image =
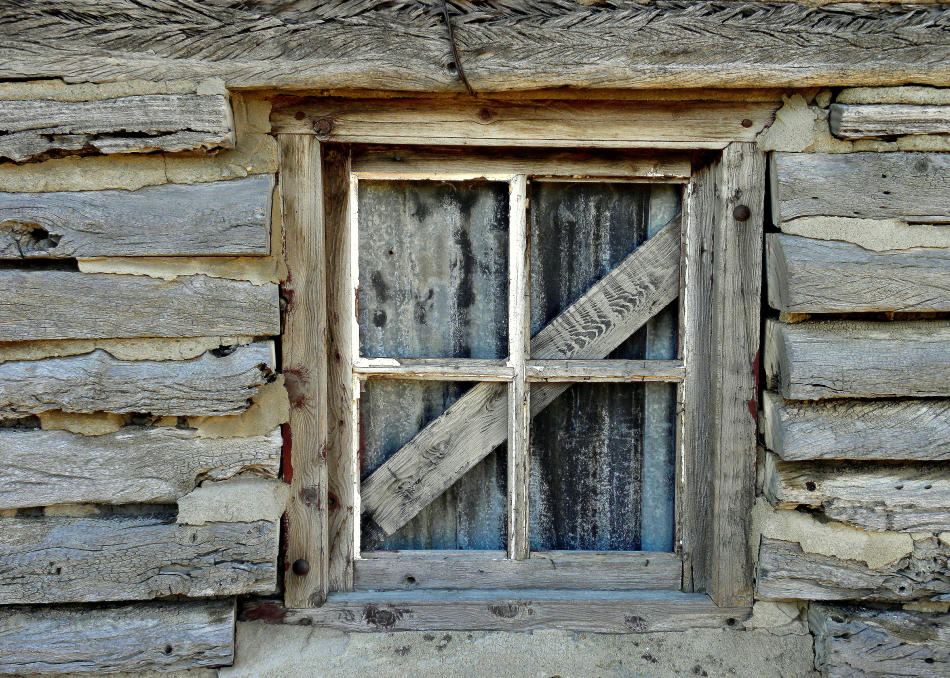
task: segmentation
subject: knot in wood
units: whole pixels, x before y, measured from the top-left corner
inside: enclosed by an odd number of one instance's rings
[[[321,117],[314,121],[312,125],[315,133],[319,135],[326,136],[331,134],[334,128],[334,121],[329,117]]]

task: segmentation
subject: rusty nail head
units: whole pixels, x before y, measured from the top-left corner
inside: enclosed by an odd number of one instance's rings
[[[746,221],[751,217],[751,212],[748,206],[744,205],[737,205],[733,211],[733,215],[736,220],[742,222]]]
[[[741,125],[746,128],[752,127],[753,123],[754,122],[750,119],[746,118],[741,121]]]
[[[295,119],[299,121],[304,119],[307,115],[302,111],[297,111],[295,114]]]
[[[294,574],[300,576],[304,576],[308,574],[310,570],[310,566],[309,562],[305,559],[299,559],[294,562],[292,566],[292,570]]]
[[[313,128],[316,133],[323,135],[329,135],[332,131],[334,127],[334,124],[332,119],[328,117],[321,117],[313,122]]]

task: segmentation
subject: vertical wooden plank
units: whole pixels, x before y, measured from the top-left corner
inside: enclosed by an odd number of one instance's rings
[[[352,370],[351,338],[355,330],[355,314],[350,286],[351,275],[350,266],[351,250],[349,216],[349,184],[350,154],[346,146],[326,145],[323,154],[324,224],[326,245],[327,307],[327,355],[328,367],[327,390],[327,461],[328,483],[328,591],[353,590],[353,560],[355,556],[355,522],[358,515],[355,505],[358,482],[358,460],[352,452],[354,433],[353,411],[355,394]]]
[[[525,362],[530,353],[530,289],[529,285],[530,257],[527,229],[527,184],[525,175],[517,175],[510,183],[509,222],[509,312],[508,320],[509,363],[516,373],[508,388],[508,536],[507,549],[508,557],[514,559],[528,559],[530,549],[529,528],[529,462],[530,388],[525,379]]]
[[[752,568],[747,546],[748,522],[754,495],[755,473],[757,396],[756,383],[759,361],[759,348],[765,176],[765,154],[757,150],[755,144],[735,142],[725,149],[716,172],[717,219],[715,240],[713,289],[716,341],[714,376],[717,388],[714,399],[715,411],[717,462],[713,478],[712,550],[707,591],[719,606],[742,606],[752,604]]]
[[[326,344],[326,299],[324,251],[322,166],[319,141],[308,135],[280,135],[282,220],[284,231],[284,256],[288,273],[283,289],[286,305],[282,346],[283,370],[290,399],[290,468],[285,470],[285,478],[290,481],[291,494],[288,506],[288,528],[286,557],[285,602],[288,607],[311,607],[324,603],[327,592],[328,545],[327,474],[326,456],[327,426],[325,403],[327,398]]]

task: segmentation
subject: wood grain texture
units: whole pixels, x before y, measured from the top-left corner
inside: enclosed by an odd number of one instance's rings
[[[827,678],[888,678],[896,675],[940,678],[950,673],[950,618],[945,614],[932,614],[903,610],[863,608],[855,605],[811,604],[808,613],[809,628],[815,637],[816,666]]]
[[[327,324],[324,207],[322,188],[322,162],[320,144],[313,137],[280,135],[282,221],[284,236],[284,257],[288,273],[282,289],[286,303],[282,341],[282,368],[290,400],[290,468],[284,468],[285,478],[291,486],[287,515],[285,602],[296,607],[321,605],[328,592],[328,541],[329,537],[327,447]],[[308,572],[298,574],[288,568],[301,558],[309,564]]]
[[[532,382],[637,382],[641,381],[658,382],[679,382],[683,380],[685,369],[682,361],[669,359],[645,360],[633,360],[620,359],[612,360],[531,360],[526,363],[526,378]]]
[[[830,108],[829,123],[832,134],[843,139],[860,139],[901,135],[950,134],[950,106],[932,106],[901,104],[852,105],[832,104]]]
[[[479,359],[465,358],[461,359],[445,358],[389,359],[373,359],[361,358],[353,361],[353,373],[363,380],[375,377],[391,379],[450,381],[508,381],[514,377],[514,370],[506,364],[506,360]]]
[[[208,352],[197,358],[183,361],[119,360],[100,349],[84,355],[39,360],[11,361],[0,364],[0,416],[13,418],[54,410],[82,413],[102,411],[121,413],[148,413],[161,416],[230,415],[244,411],[261,386],[273,379],[276,368],[272,341],[237,347],[232,350]]]
[[[950,593],[950,577],[947,570],[950,548],[932,537],[914,542],[914,548],[911,554],[878,569],[871,569],[864,562],[805,552],[795,543],[762,537],[756,579],[756,596],[763,599],[903,601],[941,596]]]
[[[946,9],[939,5],[856,5],[845,8],[779,3],[662,1],[644,5],[628,1],[608,5],[524,0],[514,3],[495,1],[475,5],[453,4],[449,10],[467,77],[476,91],[539,89],[543,87],[610,88],[793,86],[828,85],[945,84],[947,76]],[[195,79],[224,77],[229,87],[358,88],[422,91],[465,91],[453,69],[440,3],[421,0],[366,5],[355,0],[314,6],[306,3],[252,4],[228,1],[209,7],[162,1],[145,9],[129,0],[110,0],[76,10],[61,0],[17,1],[4,5],[0,77],[10,80],[53,77],[91,81],[138,78]]]
[[[763,434],[766,446],[785,461],[831,459],[896,461],[901,460],[933,461],[950,459],[950,400],[931,399],[867,401],[835,400],[816,402],[783,400],[777,393],[765,391],[762,406]]]
[[[0,508],[40,507],[66,503],[120,504],[125,503],[174,503],[204,480],[223,480],[241,473],[251,473],[276,478],[280,459],[281,439],[278,429],[268,435],[245,438],[201,438],[194,431],[165,427],[149,428],[130,426],[113,433],[97,436],[86,436],[65,432],[0,428],[0,456],[6,464],[0,474]]]
[[[361,495],[365,536],[375,540],[398,529],[506,439],[506,389],[503,385],[486,383],[477,385],[363,482]],[[540,358],[602,358],[678,296],[679,220],[676,220],[628,257],[625,261],[531,340],[532,357]],[[532,393],[532,415],[541,410],[568,387],[558,384],[539,386]]]
[[[630,554],[552,551],[531,553],[530,558],[517,560],[509,559],[503,551],[467,552],[460,554],[442,551],[365,553],[355,564],[355,586],[362,590],[456,589],[463,583],[466,588],[483,589],[638,590],[675,590],[680,588],[682,564],[678,555],[667,553]]]
[[[950,216],[950,153],[795,153],[775,152],[771,160],[772,213],[775,224],[805,216],[828,216],[870,218],[903,218],[911,222],[918,218]]]
[[[235,603],[232,598],[204,601],[181,601],[109,605],[44,607],[16,606],[0,608],[0,675],[42,674],[47,675],[82,673],[101,675],[114,673],[158,670],[177,671],[230,664],[234,654]]]
[[[0,193],[0,258],[11,259],[42,257],[51,258],[133,256],[265,255],[270,253],[269,217],[273,178],[268,175],[258,175],[235,180],[195,184],[168,184],[144,187],[134,191],[117,190],[35,193]]]
[[[276,587],[276,567],[279,525],[265,521],[246,523],[210,523],[200,526],[176,525],[174,514],[128,516],[120,515],[93,518],[23,517],[0,519],[0,604],[19,604],[138,600],[174,596],[201,597],[273,592]]]
[[[851,243],[813,239],[777,233],[767,237],[768,300],[771,306],[780,311],[794,313],[827,313],[893,311],[950,311],[950,249],[934,248],[915,248],[907,251],[873,252]]]
[[[275,284],[254,285],[247,282],[196,275],[180,277],[171,281],[135,275],[89,274],[69,271],[37,270],[0,270],[0,335],[6,341],[54,339],[224,336],[242,335],[267,336],[280,334],[278,290]]]
[[[608,633],[671,631],[732,626],[748,616],[749,608],[718,607],[704,595],[675,592],[643,591],[631,592],[597,591],[475,590],[471,591],[361,592],[331,595],[326,604],[320,608],[307,610],[282,610],[266,603],[250,603],[243,608],[242,618],[280,619],[285,623],[303,623],[317,627],[353,632],[445,630],[526,631],[553,629]]]
[[[140,95],[90,101],[7,100],[0,103],[0,157],[22,162],[53,150],[86,151],[105,153],[138,153],[154,151],[205,151],[234,147],[235,139],[230,105],[226,94],[183,94]]]
[[[778,390],[785,398],[807,400],[831,398],[904,396],[921,397],[950,395],[950,363],[946,359],[946,349],[950,336],[950,321],[907,322],[832,321],[817,323],[784,324],[770,319],[766,326],[766,373],[769,387]]]
[[[329,141],[353,143],[501,146],[556,146],[626,148],[723,148],[732,140],[752,141],[774,118],[777,103],[703,102],[651,103],[641,102],[634,107],[624,103],[556,100],[521,102],[481,100],[472,103],[447,100],[396,99],[360,100],[323,98],[277,100],[271,116],[272,124],[277,131],[300,134],[315,134]]]
[[[950,475],[945,466],[938,464],[904,464],[860,462],[812,462],[800,463],[780,461],[775,454],[766,453],[764,473],[764,494],[776,508],[791,508],[802,506],[820,510],[828,517],[866,530],[939,533],[950,530]]]

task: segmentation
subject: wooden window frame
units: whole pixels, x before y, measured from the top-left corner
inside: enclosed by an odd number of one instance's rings
[[[719,134],[675,147],[704,149],[704,155],[657,153],[658,144],[645,132],[639,141],[591,138],[584,120],[563,120],[566,141],[546,142],[528,133],[520,143],[526,149],[461,153],[417,146],[427,140],[408,134],[415,148],[391,150],[408,139],[392,132],[412,125],[397,101],[388,108],[375,104],[358,137],[343,134],[338,140],[378,146],[353,158],[326,127],[299,128],[300,112],[316,106],[323,119],[333,119],[332,102],[318,99],[276,106],[273,116],[281,145],[281,199],[288,276],[282,352],[285,378],[291,398],[289,478],[292,487],[287,533],[285,605],[315,623],[334,626],[351,608],[375,597],[390,609],[422,609],[411,624],[401,617],[392,625],[366,621],[365,626],[383,628],[447,628],[434,591],[357,592],[353,589],[397,587],[424,580],[429,587],[457,588],[459,575],[481,590],[453,598],[458,605],[480,606],[481,596],[497,600],[523,600],[508,589],[560,589],[549,593],[532,591],[531,605],[564,609],[605,589],[628,607],[682,612],[684,625],[723,625],[743,615],[751,604],[752,574],[747,544],[748,518],[754,494],[756,388],[765,174],[764,155],[740,133],[733,142]],[[350,201],[359,178],[501,179],[510,182],[513,207],[522,203],[528,175],[576,180],[581,173],[597,180],[666,181],[685,184],[680,249],[680,356],[679,360],[581,364],[586,361],[531,361],[528,356],[526,223],[510,234],[509,361],[385,360],[359,358],[353,288],[355,218]],[[394,377],[509,382],[509,461],[509,552],[382,552],[356,557],[359,509],[355,417],[359,378]],[[548,552],[527,555],[527,383],[586,380],[611,381],[661,380],[677,382],[676,554]],[[550,147],[651,148],[651,154],[621,154],[597,166]],[[457,132],[454,120],[425,138],[442,145]],[[482,107],[456,103],[458,118],[485,119]],[[590,623],[550,618],[540,627],[590,628]],[[496,628],[475,614],[451,628]],[[604,629],[616,629],[614,607],[601,604]],[[749,113],[738,107],[726,123],[742,127]],[[468,125],[465,145],[479,145],[478,126]],[[346,116],[359,119],[360,102],[348,102]],[[667,587],[678,577],[678,592],[643,591]],[[521,628],[514,615],[505,628]],[[669,574],[681,563],[679,576]]]

